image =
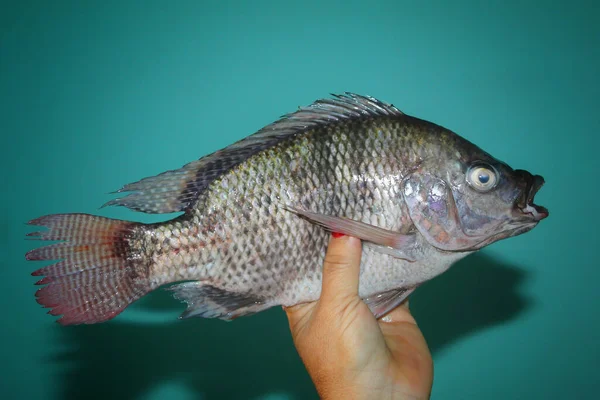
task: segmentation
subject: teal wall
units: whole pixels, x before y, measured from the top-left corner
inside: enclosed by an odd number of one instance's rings
[[[153,293],[110,323],[83,327],[61,327],[34,302],[34,278],[28,275],[38,265],[24,261],[24,253],[35,244],[24,240],[28,219],[49,213],[90,212],[113,217],[155,222],[162,217],[140,215],[121,209],[98,209],[121,184],[177,167],[240,139],[285,113],[331,92],[354,91],[379,97],[416,116],[447,126],[514,166],[544,175],[547,183],[537,198],[552,214],[529,234],[497,243],[467,259],[417,292],[412,305],[435,356],[434,399],[597,399],[600,351],[598,231],[600,96],[600,7],[593,2],[473,1],[207,2],[105,1],[13,2],[0,10],[0,109],[2,200],[0,219],[0,303],[2,307],[0,397],[36,399],[83,398],[102,399],[305,399],[316,395],[293,347],[282,310],[276,309],[231,323],[209,320],[175,321],[183,307],[164,293]]]

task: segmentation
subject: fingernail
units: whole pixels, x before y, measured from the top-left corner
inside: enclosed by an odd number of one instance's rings
[[[340,238],[344,236],[345,236],[345,234],[337,232],[332,232],[332,236],[335,238]]]

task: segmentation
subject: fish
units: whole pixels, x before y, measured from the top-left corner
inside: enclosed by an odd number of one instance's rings
[[[253,134],[188,164],[123,186],[105,206],[119,206],[150,214],[179,213],[174,219],[156,223],[132,222],[83,213],[51,214],[31,220],[29,224],[47,229],[26,234],[32,239],[57,242],[27,251],[26,260],[57,260],[31,273],[39,278],[36,299],[62,325],[95,324],[117,317],[132,302],[161,287],[188,306],[179,318],[201,317],[228,320],[257,313],[275,306],[289,306],[319,300],[323,262],[331,232],[354,236],[363,242],[358,293],[377,319],[389,313],[425,282],[445,272],[455,262],[495,242],[526,233],[549,215],[547,208],[534,204],[534,197],[545,181],[541,176],[510,167],[451,130],[407,114],[390,104],[369,96],[346,92],[325,97],[282,117]]]

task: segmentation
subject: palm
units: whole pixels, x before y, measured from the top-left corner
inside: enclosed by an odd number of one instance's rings
[[[376,320],[366,305],[359,299],[350,303],[340,314],[336,321],[329,321],[329,336],[325,345],[331,350],[331,346],[336,347],[331,354],[335,358],[343,357],[343,363],[352,376],[347,377],[359,386],[371,387],[369,395],[379,398],[428,398],[432,381],[432,365],[431,356],[423,336],[407,306],[398,307],[382,319]],[[314,348],[312,333],[316,324],[321,324],[329,319],[322,316],[323,312],[318,302],[287,308],[293,336],[300,353],[311,375],[320,373],[311,370],[311,365],[323,365],[332,362],[323,358],[323,353],[302,354],[302,348]]]
[[[338,237],[334,235],[329,244],[323,266],[322,289],[319,301],[298,305],[286,309],[295,345],[319,393],[322,398],[375,399],[428,399],[431,388],[433,371],[431,356],[423,336],[409,310],[407,304],[399,307],[378,321],[359,296],[359,278],[362,249],[360,240],[350,237]]]

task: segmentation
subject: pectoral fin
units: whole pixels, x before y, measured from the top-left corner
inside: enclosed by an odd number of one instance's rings
[[[417,257],[415,249],[416,234],[402,234],[381,228],[365,223],[347,218],[315,213],[297,208],[288,206],[286,209],[329,231],[341,233],[358,238],[368,243],[376,251],[409,261],[416,261]]]

